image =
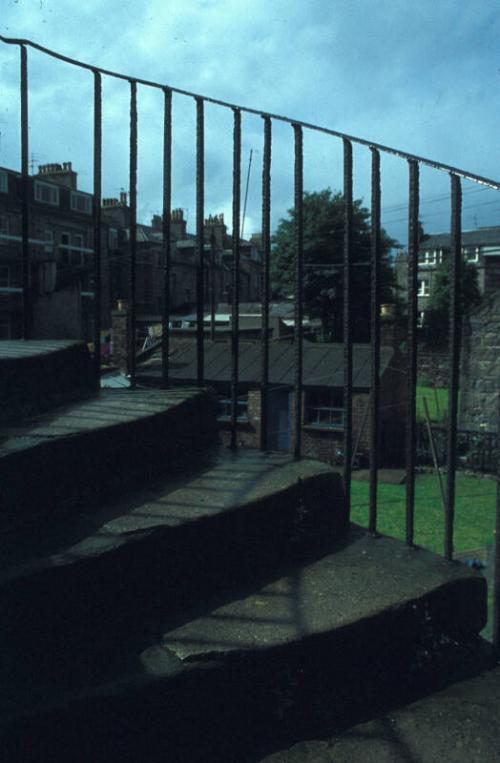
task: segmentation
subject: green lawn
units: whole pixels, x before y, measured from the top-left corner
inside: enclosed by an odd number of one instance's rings
[[[456,481],[456,498],[454,544],[455,551],[459,553],[492,545],[495,522],[495,507],[496,485],[495,480],[458,475]],[[443,554],[444,524],[444,514],[441,501],[438,479],[435,475],[422,475],[416,479],[415,521],[415,543],[435,553]],[[405,539],[405,485],[378,484],[378,530],[382,533],[401,539]],[[351,490],[352,500],[352,521],[367,527],[368,513],[368,483],[353,481]]]
[[[431,421],[436,422],[442,422],[448,407],[448,389],[444,388],[439,388],[435,389],[431,387],[417,386],[416,393],[416,412],[417,420],[426,421],[424,404],[423,399],[426,399]]]
[[[470,553],[471,557],[485,558],[480,550],[491,549],[494,539],[496,496],[496,481],[491,479],[460,475],[456,478],[456,497],[454,531],[454,550],[456,554]],[[425,475],[417,478],[415,508],[415,543],[435,553],[443,555],[444,535],[444,515],[437,476]],[[379,484],[378,489],[378,519],[377,526],[379,533],[405,540],[405,486]],[[352,521],[366,527],[368,523],[368,483],[353,481],[351,491]],[[490,640],[492,639],[493,585],[493,563],[490,556],[485,572],[488,582],[488,623],[481,635]]]

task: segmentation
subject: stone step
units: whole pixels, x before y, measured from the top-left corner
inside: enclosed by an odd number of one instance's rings
[[[206,457],[206,466],[173,482],[168,478],[93,512],[73,514],[59,520],[46,536],[5,536],[0,542],[0,607],[3,624],[1,641],[3,658],[11,662],[10,679],[29,696],[32,692],[32,673],[37,681],[100,680],[111,671],[123,670],[123,654],[128,661],[127,640],[134,645],[160,634],[163,622],[216,593],[227,596],[234,584],[254,584],[288,561],[312,553],[346,532],[341,477],[325,464],[306,460],[298,462],[286,454],[265,454],[246,450],[235,453],[223,448]],[[116,651],[114,644],[121,643],[122,651]]]
[[[88,397],[95,390],[93,365],[87,346],[84,342],[65,340],[1,340],[0,345],[0,422],[15,420],[24,415],[33,415],[53,408],[63,403]]]
[[[143,641],[127,659],[127,669],[103,682],[82,688],[57,685],[32,687],[30,711],[11,713],[5,720],[1,743],[6,756],[15,754],[24,761],[179,761],[256,761],[256,750],[278,748],[283,740],[298,740],[328,728],[344,728],[379,712],[385,697],[408,696],[413,691],[429,690],[455,671],[466,653],[473,653],[486,617],[485,579],[460,564],[447,565],[439,558],[421,549],[409,549],[394,539],[373,537],[354,527],[348,537],[314,560],[293,563],[250,591],[247,587],[223,601],[202,600],[197,612],[179,611],[172,620],[167,619],[147,646]],[[104,658],[112,660],[122,644],[118,637]]]
[[[464,680],[459,681],[430,696],[362,724],[357,725],[341,734],[322,739],[304,741],[265,757],[260,763],[373,763],[406,763],[410,761],[458,763],[493,762],[500,760],[499,742],[500,736],[500,666]]]
[[[138,484],[146,484],[156,475],[192,466],[205,447],[217,438],[214,402],[205,390],[183,388],[174,390],[115,389],[102,391],[91,399],[59,407],[51,412],[0,429],[0,483],[2,490],[0,525],[3,531],[13,524],[41,521],[65,510],[73,510],[81,503],[101,505],[104,498]]]

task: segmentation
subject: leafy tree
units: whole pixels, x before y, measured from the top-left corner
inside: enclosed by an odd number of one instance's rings
[[[423,329],[426,341],[433,345],[446,345],[449,328],[450,290],[450,259],[448,255],[436,271],[432,284],[428,305],[424,317]],[[460,303],[460,314],[465,317],[481,300],[478,282],[477,269],[463,257],[462,262],[462,273]]]
[[[343,271],[344,203],[343,195],[328,188],[318,192],[305,193],[303,203],[304,237],[304,273],[303,290],[305,311],[309,316],[321,319],[324,339],[338,341],[342,339],[343,293]],[[370,214],[359,199],[353,202],[353,218],[352,233],[353,245],[352,296],[353,334],[355,341],[367,341],[370,333]],[[294,209],[289,209],[287,218],[280,221],[273,239],[273,254],[271,275],[275,298],[285,298],[293,293],[295,244],[294,237]],[[382,230],[381,235],[382,260],[381,265],[381,302],[394,302],[397,287],[393,271],[388,262],[388,253],[397,243]]]

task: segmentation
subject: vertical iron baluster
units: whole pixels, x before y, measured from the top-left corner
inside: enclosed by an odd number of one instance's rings
[[[204,258],[204,103],[203,99],[198,97],[196,101],[197,122],[196,135],[196,281],[197,349],[197,384],[202,386],[204,378]]]
[[[417,311],[418,307],[417,292],[419,234],[419,164],[415,161],[409,160],[409,216],[408,239],[408,368],[407,387],[406,456],[406,545],[413,545],[414,533],[415,477],[416,455],[416,394],[417,372]]]
[[[450,259],[450,297],[449,330],[450,370],[447,442],[447,479],[444,552],[446,561],[451,561],[453,554],[453,536],[455,493],[456,454],[457,448],[457,427],[459,372],[461,333],[461,222],[461,182],[459,176],[451,174],[451,236]]]
[[[20,66],[21,70],[20,78],[21,114],[21,162],[22,174],[21,183],[22,205],[22,273],[23,295],[23,339],[31,338],[32,327],[31,273],[30,268],[29,231],[29,147],[28,124],[28,74],[27,51],[25,45],[20,45]]]
[[[130,188],[130,247],[129,280],[130,301],[129,312],[129,365],[130,383],[133,388],[136,382],[136,347],[135,343],[136,333],[136,289],[137,211],[137,82],[130,79],[130,158],[130,176],[129,180]]]
[[[344,370],[344,458],[343,471],[345,512],[348,520],[350,516],[350,504],[352,461],[352,362],[353,358],[352,337],[352,319],[351,302],[352,280],[352,227],[353,205],[353,170],[352,143],[347,139],[343,139],[344,159],[344,235],[343,258],[343,348]]]
[[[162,252],[164,264],[163,304],[162,323],[162,379],[164,387],[168,386],[169,380],[169,348],[170,332],[169,328],[170,306],[171,254],[171,242],[170,238],[171,224],[171,160],[172,138],[172,91],[168,88],[164,88],[164,120],[163,143],[163,199],[162,222]]]
[[[303,138],[301,126],[294,124],[295,150],[294,189],[294,222],[295,244],[295,308],[294,331],[295,363],[294,408],[294,457],[298,460],[301,456],[302,428],[302,387],[303,365]]]
[[[262,236],[263,258],[262,309],[262,362],[261,385],[261,416],[260,447],[263,451],[267,450],[268,426],[268,389],[269,367],[269,309],[270,287],[270,219],[271,197],[271,153],[272,131],[271,119],[264,115],[264,140],[262,182]]]
[[[239,109],[234,109],[233,148],[233,196],[232,219],[232,244],[233,266],[232,293],[231,371],[231,449],[237,449],[237,415],[239,362],[239,285],[240,245],[239,241],[240,223],[241,165],[241,114]]]
[[[369,531],[375,534],[377,527],[377,495],[378,465],[379,429],[379,383],[380,359],[380,218],[381,198],[380,175],[380,156],[378,150],[371,148],[372,156],[371,201],[371,384],[370,407],[370,488]]]
[[[98,70],[94,70],[94,127],[93,150],[93,237],[94,259],[94,369],[96,389],[100,388],[101,358],[101,300],[102,296],[101,271],[102,266],[101,245],[101,206],[102,184],[102,100],[101,75]]]
[[[215,276],[216,254],[216,244],[214,228],[212,224],[210,232],[210,260],[209,283],[210,305],[210,337],[211,341],[215,341],[215,331],[216,309],[215,301],[216,291]]]

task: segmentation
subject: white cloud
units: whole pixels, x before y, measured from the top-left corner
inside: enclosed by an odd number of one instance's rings
[[[317,123],[499,178],[500,174],[497,134],[500,121],[498,45],[500,18],[493,0],[457,8],[455,0],[420,0],[418,5],[402,0],[311,0],[306,3],[294,0],[188,0],[88,0],[82,5],[70,0],[3,0],[0,34],[24,37],[96,65],[237,103]],[[46,64],[37,53],[30,68],[33,145],[46,161],[73,160],[87,186],[91,179],[89,122],[92,106],[82,79],[73,74],[71,87],[63,64]],[[161,199],[161,122],[156,95],[140,90],[140,211],[145,214],[159,208]],[[115,85],[105,78],[105,187],[110,194],[127,185],[128,108],[125,84]],[[229,121],[207,105],[206,210],[215,212],[230,209],[232,162]],[[190,209],[194,220],[194,150],[193,110],[182,98],[174,98],[174,195],[176,203]],[[0,164],[17,165],[17,63],[9,63],[15,53],[0,44]],[[291,130],[275,124],[273,179],[274,220],[283,214],[292,201],[293,162]],[[339,145],[318,140],[308,142],[307,187],[340,187]],[[384,159],[384,203],[391,206],[406,198],[406,164]],[[250,148],[260,150],[263,129],[258,118],[244,117],[243,178]],[[260,154],[255,154],[250,186],[248,216],[258,226],[260,202]],[[356,192],[366,196],[369,187],[367,159],[357,153]],[[482,224],[498,221],[500,204],[478,208]],[[56,126],[36,133],[37,123],[48,125],[56,113]],[[430,174],[425,193],[442,186]],[[405,225],[397,223],[395,236],[405,236]],[[447,224],[445,215],[432,219],[436,226]]]

